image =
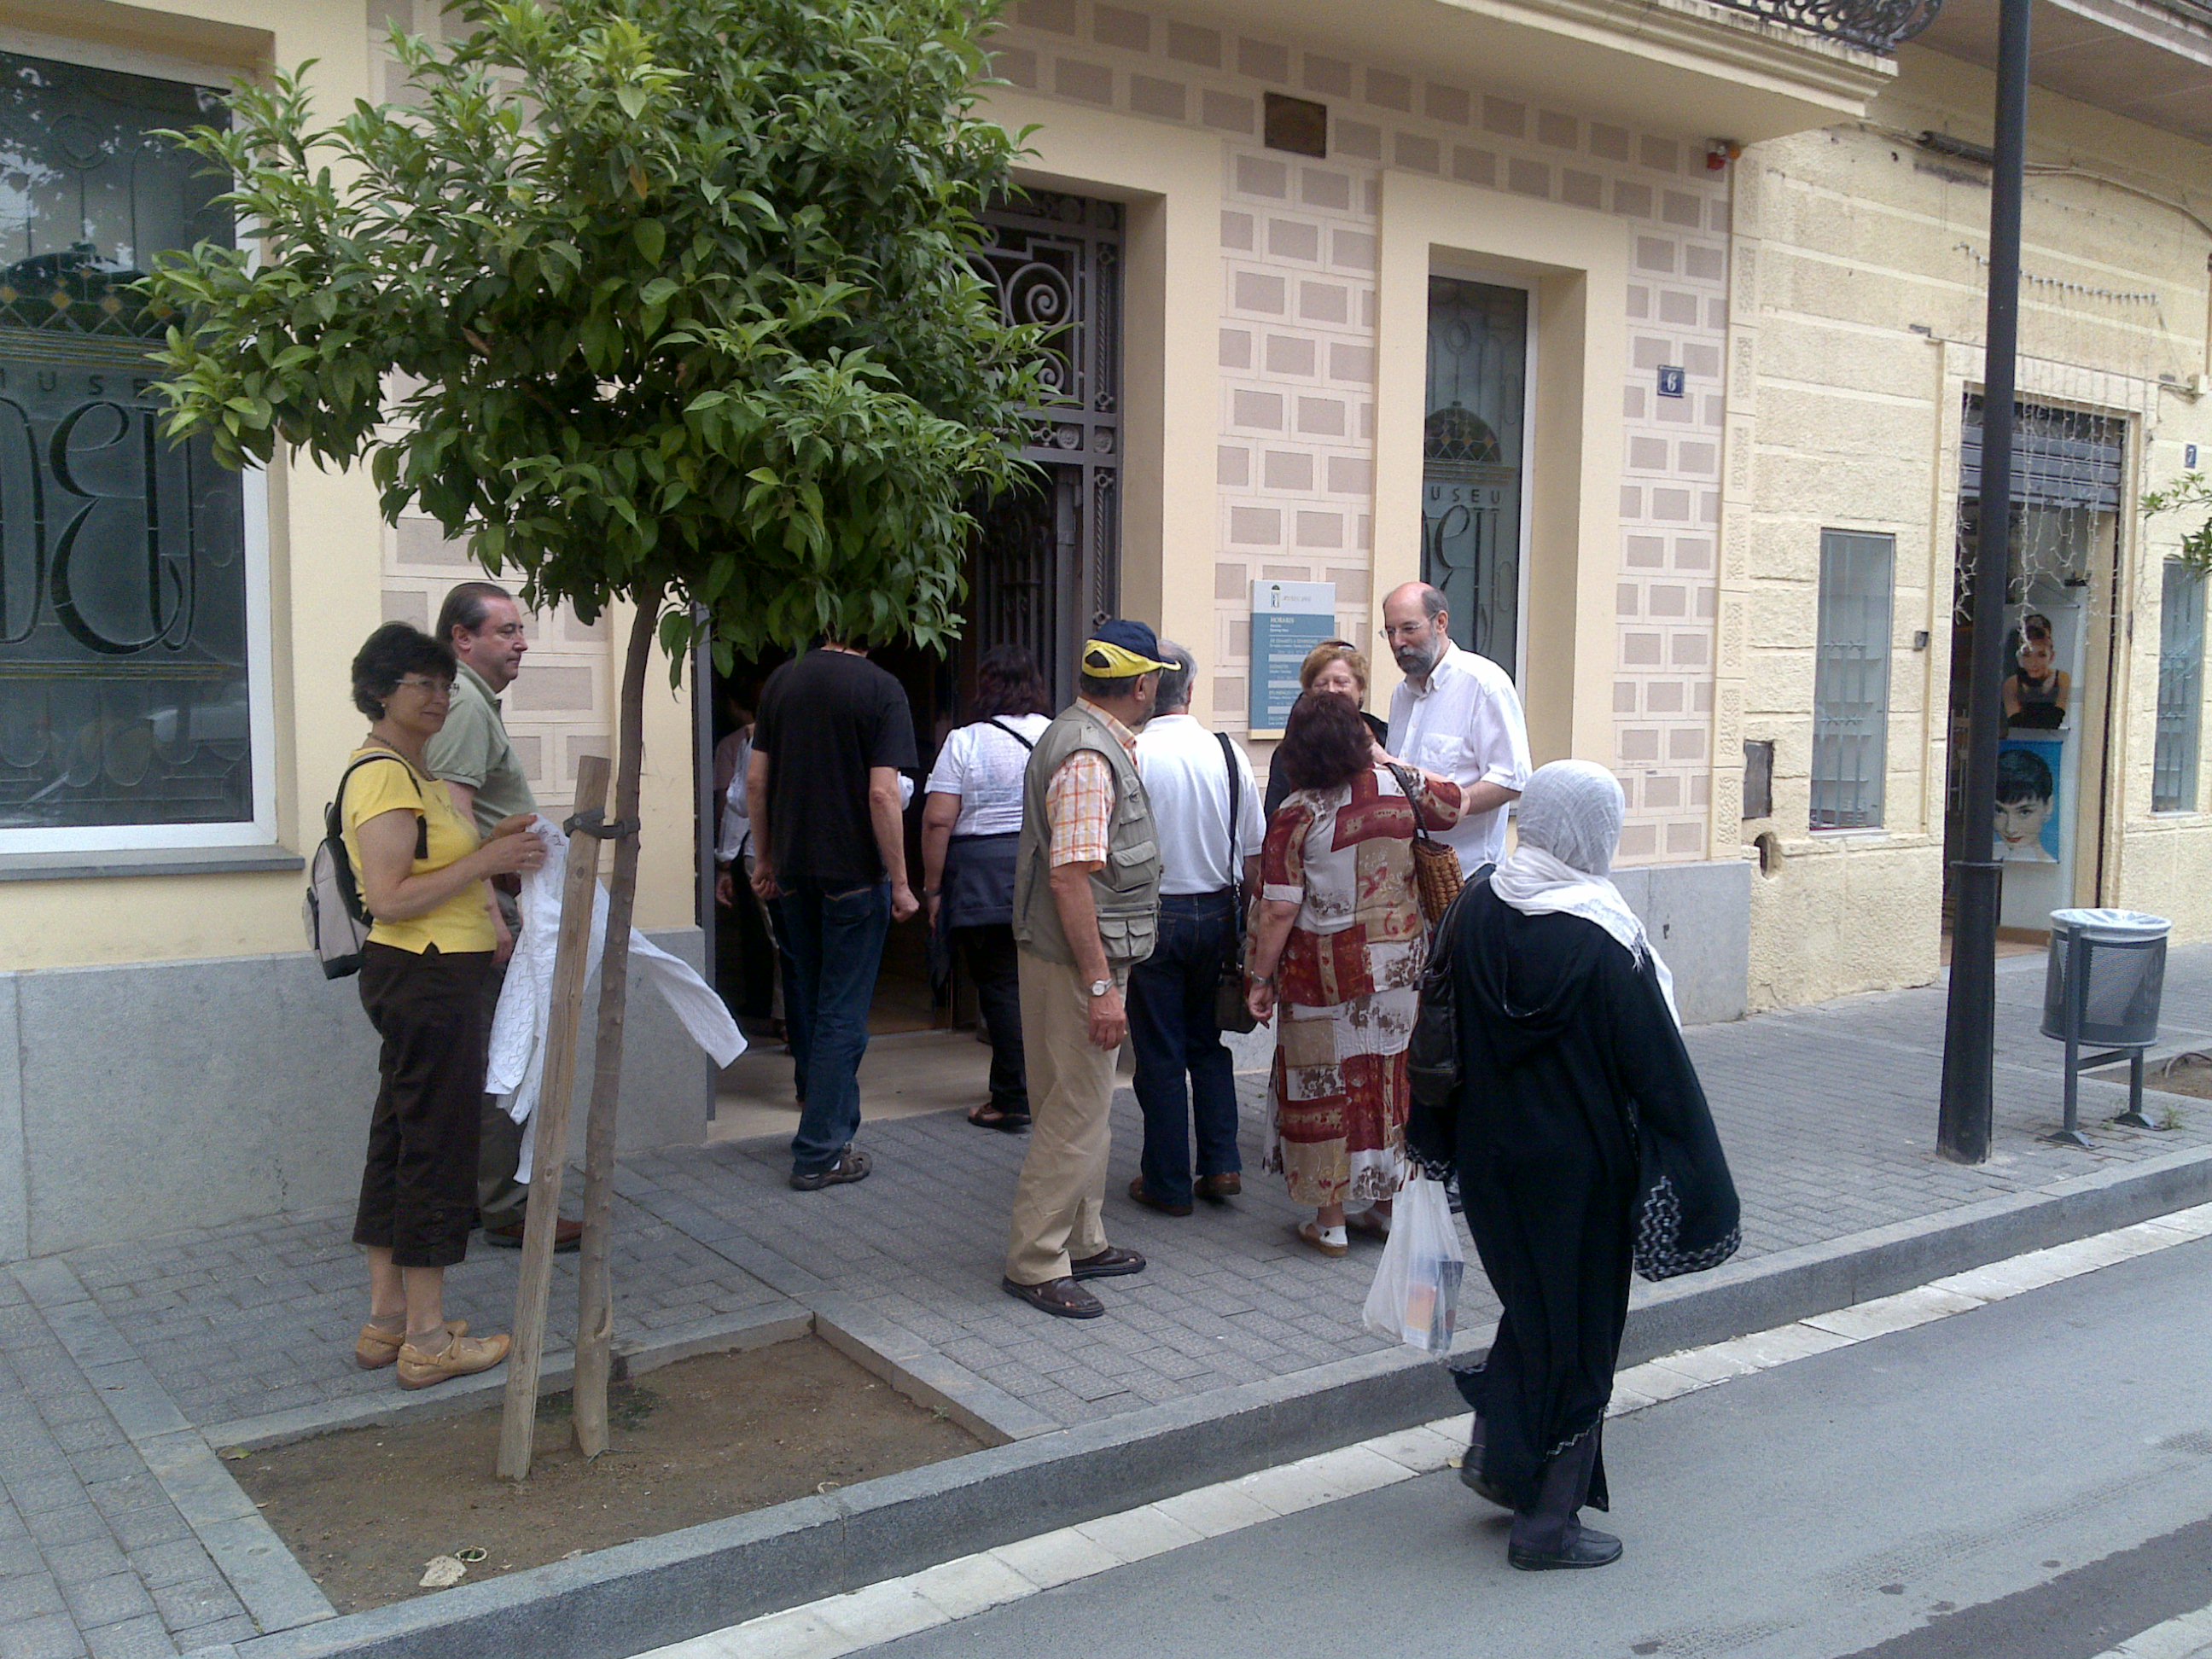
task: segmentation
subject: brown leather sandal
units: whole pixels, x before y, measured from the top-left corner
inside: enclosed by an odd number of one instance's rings
[[[1035,1285],[1024,1285],[1009,1279],[1002,1279],[1002,1288],[1008,1293],[1047,1313],[1065,1318],[1086,1319],[1101,1316],[1105,1310],[1102,1303],[1068,1276]]]
[[[1077,1280],[1134,1274],[1145,1271],[1146,1259],[1134,1250],[1109,1246],[1091,1256],[1071,1261],[1071,1276]]]

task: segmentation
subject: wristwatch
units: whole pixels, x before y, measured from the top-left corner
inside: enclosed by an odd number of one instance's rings
[[[1089,994],[1093,1000],[1107,994],[1112,988],[1113,981],[1109,979],[1100,979],[1091,983],[1088,988]]]

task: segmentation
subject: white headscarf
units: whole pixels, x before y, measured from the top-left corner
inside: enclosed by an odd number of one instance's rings
[[[1526,915],[1566,914],[1581,917],[1601,927],[1640,961],[1649,959],[1670,1013],[1680,1025],[1670,971],[1651,946],[1644,928],[1608,876],[1625,817],[1625,797],[1617,779],[1605,768],[1593,763],[1569,760],[1547,763],[1533,773],[1517,806],[1518,846],[1490,878],[1492,889],[1507,905]]]

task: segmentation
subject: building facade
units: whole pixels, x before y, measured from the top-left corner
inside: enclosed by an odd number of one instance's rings
[[[364,724],[350,702],[348,665],[363,637],[387,616],[425,623],[450,584],[473,571],[427,520],[383,526],[369,478],[290,462],[240,477],[214,468],[203,449],[158,445],[144,344],[160,328],[123,289],[161,248],[234,232],[206,207],[214,186],[150,132],[206,119],[216,92],[270,65],[313,60],[323,111],[392,90],[381,38],[393,15],[356,0],[194,0],[150,6],[10,0],[0,7],[0,116],[9,139],[0,193],[0,1259],[345,1200],[357,1184],[376,1051],[352,981],[327,981],[302,947],[303,857],[320,837],[323,806]],[[621,615],[587,629],[555,615],[536,618],[532,653],[507,702],[541,805],[565,806],[579,751],[605,748],[617,689],[606,641]],[[648,699],[649,780],[638,921],[669,947],[698,955],[691,846],[692,713],[660,674]],[[627,1049],[624,1141],[640,1146],[701,1138],[711,1106],[711,1069],[650,994],[638,997]]]
[[[1375,661],[1377,709],[1397,678],[1376,633],[1382,594],[1417,577],[1445,588],[1458,636],[1516,675],[1539,760],[1576,754],[1613,765],[1630,796],[1619,879],[1667,952],[1693,1019],[1929,980],[1939,969],[1958,652],[1973,610],[1955,574],[1972,539],[1987,228],[1990,7],[1954,0],[1915,43],[1916,7],[1506,0],[1478,11],[1443,0],[1014,1],[998,34],[983,112],[1027,136],[1019,198],[995,207],[980,270],[1012,317],[1056,323],[1060,391],[1032,453],[1046,487],[995,509],[977,540],[963,658],[915,681],[925,747],[979,646],[1028,642],[1063,682],[1075,640],[1100,611],[1143,617],[1200,656],[1197,714],[1269,752],[1270,594],[1297,593]],[[358,725],[345,665],[379,618],[426,622],[470,560],[425,520],[383,526],[368,480],[289,462],[240,479],[150,443],[143,329],[118,289],[161,245],[228,233],[149,139],[245,74],[312,58],[323,107],[402,94],[382,33],[445,27],[431,0],[0,0],[0,46],[23,167],[0,195],[0,1258],[342,1200],[355,1178],[374,1051],[349,986],[325,984],[300,948],[301,863]],[[2130,903],[2212,937],[2212,825],[2198,755],[2203,591],[2169,559],[2186,520],[2144,522],[2136,498],[2192,466],[2206,423],[2207,30],[2186,8],[2083,0],[2057,17],[2075,48],[2039,64],[2028,215],[2015,569],[2002,619],[2017,665],[2007,922],[2027,936],[2062,902]],[[611,731],[620,617],[541,617],[508,714],[542,803],[557,811]],[[641,921],[696,948],[693,700],[655,690],[649,708]],[[635,1146],[702,1136],[712,1083],[646,1001],[634,1026],[625,1135]]]
[[[1947,860],[1966,847],[1954,778],[1966,715],[1979,465],[1993,77],[1972,58],[1995,33],[1964,9],[1941,16],[1862,120],[1755,146],[1735,168],[1728,402],[1716,720],[1715,832],[1737,823],[1755,852],[1751,1004],[1769,1006],[1930,981],[1941,963]],[[2094,21],[2039,9],[2036,27],[2052,34],[2030,104],[2010,583],[2002,601],[2009,679],[2035,618],[2049,625],[2047,699],[2016,703],[2000,761],[2006,932],[2029,941],[2063,905],[2120,905],[2171,917],[2181,939],[2212,937],[2212,835],[2198,754],[2203,717],[2203,586],[2173,558],[2188,517],[2143,519],[2140,496],[2212,459],[2206,336],[2212,29],[2177,8],[2154,40]],[[2148,88],[2196,87],[2146,105]]]

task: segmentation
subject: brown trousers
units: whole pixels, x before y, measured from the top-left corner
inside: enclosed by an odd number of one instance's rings
[[[481,981],[491,962],[491,952],[442,953],[433,947],[419,954],[372,942],[365,945],[359,988],[363,1006],[381,1039],[380,1085],[373,1116],[353,1238],[356,1244],[389,1248],[397,1267],[444,1267],[461,1262],[474,1218],[479,1124],[486,1061]]]

